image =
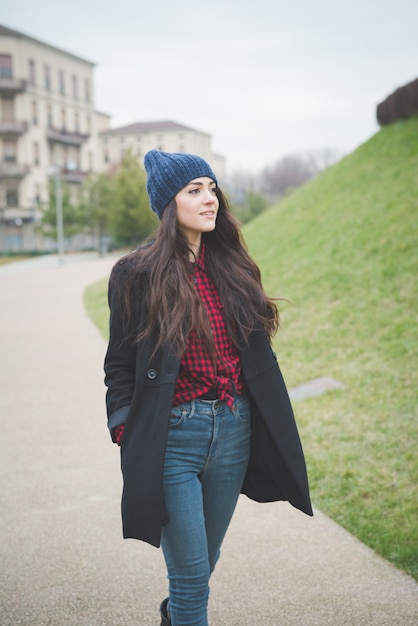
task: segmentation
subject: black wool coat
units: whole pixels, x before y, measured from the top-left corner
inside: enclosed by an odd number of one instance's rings
[[[155,337],[136,345],[126,341],[124,307],[121,291],[129,271],[129,261],[120,261],[113,269],[109,285],[110,327],[110,338],[105,360],[105,382],[107,386],[106,401],[110,433],[118,425],[125,424],[121,448],[121,466],[123,477],[122,512],[123,537],[142,540],[159,547],[162,525],[168,522],[163,495],[163,469],[170,414],[180,359],[164,347],[150,360],[156,341]],[[251,405],[251,447],[250,458],[242,492],[255,501],[266,502],[285,500],[308,515],[312,514],[305,460],[290,401],[280,369],[265,331],[259,330],[252,333],[240,353],[243,376]],[[137,295],[134,311],[135,324],[146,314],[140,298],[141,290],[149,287],[145,273],[134,290]]]

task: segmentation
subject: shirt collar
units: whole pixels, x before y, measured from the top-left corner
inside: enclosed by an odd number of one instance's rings
[[[205,243],[203,238],[202,236],[200,251],[199,255],[196,261],[196,265],[201,269],[206,272],[205,251],[206,253],[205,247]]]

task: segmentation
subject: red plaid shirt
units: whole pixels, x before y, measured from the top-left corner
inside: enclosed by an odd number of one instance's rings
[[[218,398],[232,408],[235,394],[241,395],[244,391],[241,373],[241,365],[238,351],[228,333],[222,304],[215,286],[206,272],[204,243],[202,242],[201,253],[194,265],[194,281],[196,289],[207,311],[214,341],[216,350],[216,362],[211,358],[211,354],[199,342],[193,328],[190,333],[185,350],[182,356],[178,378],[176,383],[173,407],[203,395],[209,391],[216,390]]]
[[[190,332],[185,350],[181,359],[179,374],[176,382],[173,406],[189,401],[205,394],[209,391],[215,390],[219,399],[232,409],[235,394],[240,395],[244,394],[244,386],[241,374],[241,365],[238,351],[228,333],[221,300],[215,286],[206,272],[204,243],[202,242],[201,253],[194,265],[194,282],[198,293],[207,311],[216,349],[216,361],[214,362],[209,352],[199,343],[194,329]],[[115,442],[120,445],[124,430],[123,424],[115,429]]]

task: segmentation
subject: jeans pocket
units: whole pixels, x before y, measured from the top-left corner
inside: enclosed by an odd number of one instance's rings
[[[251,417],[250,410],[250,403],[246,397],[240,397],[238,401],[235,404],[234,409],[234,413],[239,421],[244,422],[249,422]]]
[[[171,409],[170,420],[169,424],[170,428],[175,428],[180,426],[186,417],[190,414],[190,410],[188,411],[184,405],[179,405]]]

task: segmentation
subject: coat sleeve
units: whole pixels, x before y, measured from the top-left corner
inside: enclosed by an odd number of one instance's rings
[[[121,424],[125,423],[128,415],[132,399],[135,382],[136,347],[129,338],[123,299],[122,295],[128,272],[125,263],[119,262],[113,269],[110,277],[108,291],[108,301],[110,310],[109,333],[109,342],[105,358],[104,368],[105,372],[105,385],[107,386],[106,403],[109,429],[114,442],[114,429]]]

